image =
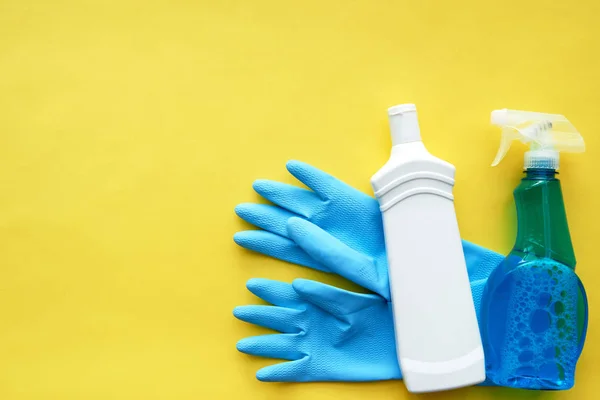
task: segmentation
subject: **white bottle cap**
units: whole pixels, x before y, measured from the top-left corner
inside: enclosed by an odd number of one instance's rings
[[[559,170],[559,152],[550,150],[533,150],[525,152],[524,159],[524,170],[535,169],[546,169]]]
[[[400,144],[411,142],[421,141],[420,132],[415,104],[403,104],[390,107],[388,110],[389,121],[391,130],[392,140],[392,145],[394,146]]]

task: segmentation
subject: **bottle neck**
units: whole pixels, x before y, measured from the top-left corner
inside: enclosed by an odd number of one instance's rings
[[[556,177],[556,171],[552,169],[528,169],[520,184],[514,191],[514,195],[517,211],[518,226],[517,239],[513,251],[519,254],[524,260],[539,258],[551,258],[573,268],[576,262],[569,231],[560,182]]]
[[[527,169],[525,172],[526,176],[522,179],[535,180],[548,180],[557,179],[556,176],[558,173],[553,169],[548,169],[537,168],[533,169]]]

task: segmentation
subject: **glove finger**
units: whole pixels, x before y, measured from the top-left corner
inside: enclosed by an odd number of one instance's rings
[[[303,162],[295,160],[291,160],[287,162],[286,167],[291,174],[297,179],[315,192],[323,199],[330,199],[342,195],[348,196],[348,192],[353,193],[348,197],[353,197],[357,194],[367,197],[367,195],[359,191],[325,172],[315,167]]]
[[[305,279],[295,279],[292,284],[295,291],[305,300],[333,315],[340,317],[386,302],[382,297],[372,294],[365,294],[357,293],[345,290],[319,282]]]
[[[296,293],[291,284],[274,280],[259,278],[252,278],[246,282],[247,289],[256,296],[271,304],[281,307],[298,308],[303,302],[302,298]]]
[[[247,249],[278,259],[294,264],[296,264],[321,271],[330,272],[326,267],[320,264],[311,257],[299,246],[295,242],[291,240],[273,233],[261,230],[245,231],[234,233],[234,240],[236,244]]]
[[[247,222],[255,226],[283,237],[287,237],[287,233],[286,224],[288,219],[292,217],[297,217],[298,215],[291,212],[280,207],[266,204],[243,203],[236,206],[235,211],[238,216]]]
[[[274,306],[248,305],[236,307],[233,312],[235,317],[246,322],[284,333],[296,333],[300,332],[304,314],[303,310]]]
[[[492,251],[467,241],[462,240],[463,250],[467,267],[470,281],[486,280],[492,272],[504,258],[504,256]]]
[[[256,180],[253,184],[253,188],[259,195],[275,204],[303,217],[309,218],[319,212],[324,205],[324,201],[313,191],[280,182],[268,180]]]
[[[304,356],[303,358],[293,361],[285,362],[265,367],[259,370],[256,375],[257,379],[264,382],[305,382],[315,380],[309,373],[309,356]]]
[[[296,360],[305,356],[299,351],[300,343],[300,335],[296,333],[294,334],[273,334],[244,338],[238,341],[236,346],[238,350],[243,353],[257,356],[290,360]]]
[[[298,218],[291,218],[287,225],[289,237],[307,253],[312,258],[329,270],[363,287],[385,296],[389,285],[387,276],[380,277],[377,269],[372,259],[349,247],[339,240],[309,221]]]

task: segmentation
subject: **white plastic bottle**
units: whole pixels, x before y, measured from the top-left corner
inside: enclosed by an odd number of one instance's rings
[[[382,212],[389,271],[389,276],[398,358],[407,389],[414,393],[447,390],[482,383],[485,379],[484,355],[453,202],[454,166],[431,155],[421,141],[416,109],[413,103],[391,107],[388,111],[390,120],[393,146],[390,159],[372,178],[371,182]]]

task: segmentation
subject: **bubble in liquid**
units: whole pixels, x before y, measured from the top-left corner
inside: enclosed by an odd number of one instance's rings
[[[553,266],[552,269],[553,271],[557,271],[558,269],[558,267],[557,266]]]
[[[559,334],[559,338],[563,339],[565,337],[565,333],[564,332],[560,332]]]
[[[530,346],[532,342],[530,338],[526,337],[524,337],[519,341],[519,345],[521,348],[525,348]]]
[[[565,308],[564,304],[562,302],[558,301],[554,303],[552,307],[552,312],[556,315],[560,315],[564,312]]]
[[[557,322],[557,327],[560,329],[565,327],[566,326],[566,322],[565,319],[560,318]]]
[[[534,355],[533,351],[527,350],[519,354],[518,359],[519,361],[523,363],[531,361],[534,357]]]
[[[541,333],[545,331],[550,327],[551,323],[551,317],[549,313],[544,310],[538,309],[533,312],[531,318],[530,322],[530,326],[531,330],[535,333]]]
[[[558,279],[556,278],[552,278],[552,283],[553,285],[557,285],[558,283]]]
[[[526,326],[524,323],[520,322],[519,324],[518,322],[517,329],[521,331],[525,330]]]
[[[563,291],[560,292],[561,297],[564,297],[562,298],[566,297],[567,293],[564,289]]]
[[[514,334],[514,336],[517,340],[518,339],[522,337],[522,333],[520,331],[516,331]]]
[[[551,299],[552,299],[550,294],[548,293],[540,293],[537,299],[537,303],[539,307],[544,307],[551,303]]]

